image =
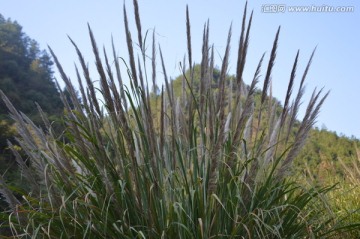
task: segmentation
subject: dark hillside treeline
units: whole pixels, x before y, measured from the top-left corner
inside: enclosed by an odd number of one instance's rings
[[[52,67],[53,63],[46,51],[40,50],[39,44],[24,33],[21,26],[17,22],[6,18],[0,14],[0,90],[4,92],[18,110],[29,116],[32,121],[39,126],[43,124],[35,102],[39,104],[42,109],[47,115],[57,130],[61,130],[60,117],[63,111],[63,105],[61,101],[59,92],[53,80],[53,71]],[[18,145],[14,138],[17,134],[15,124],[9,115],[7,107],[0,100],[0,174],[7,180],[17,183],[21,176],[11,152],[8,148],[7,141],[10,140],[13,144]],[[6,205],[3,201],[0,194],[0,211]],[[22,153],[19,147],[15,146],[18,151]]]
[[[39,103],[43,110],[50,115],[60,114],[63,108],[59,93],[53,80],[53,74],[52,67],[53,63],[46,51],[41,51],[37,42],[29,37],[22,31],[22,27],[15,21],[7,20],[0,14],[0,89],[7,95],[14,105],[18,109],[32,118],[37,123],[41,122],[35,118],[37,114],[35,102]],[[0,114],[2,119],[7,118],[3,116],[8,113],[6,108],[1,101]]]
[[[29,116],[35,124],[41,125],[42,121],[37,109],[35,102],[39,104],[44,112],[53,120],[58,119],[64,109],[60,99],[60,95],[53,79],[52,61],[46,51],[40,50],[37,42],[29,37],[22,31],[22,27],[17,22],[10,19],[5,19],[0,13],[0,88],[7,96],[18,110]],[[12,121],[9,116],[8,111],[3,102],[1,100],[0,105],[0,154],[3,154],[6,147],[6,140],[15,135],[15,129]]]

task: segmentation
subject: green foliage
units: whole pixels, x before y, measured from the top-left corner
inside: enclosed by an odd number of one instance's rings
[[[46,51],[40,51],[38,44],[35,40],[30,39],[22,30],[22,27],[16,22],[11,21],[10,19],[6,20],[0,14],[0,89],[5,92],[14,105],[21,111],[34,118],[36,123],[42,123],[39,119],[35,120],[36,115],[36,106],[34,102],[40,104],[44,111],[51,115],[60,115],[63,108],[59,93],[53,80],[53,73],[51,68],[53,64],[49,56]],[[8,113],[3,103],[0,103],[0,115],[7,115]]]
[[[330,205],[338,218],[343,217],[345,223],[351,223],[355,222],[360,223],[360,203],[359,199],[360,189],[360,183],[354,184],[350,183],[346,180],[337,180],[337,185],[336,190],[334,190],[328,195],[329,197]],[[349,238],[360,238],[360,230],[355,230],[346,233],[342,236]]]
[[[53,80],[53,72],[51,68],[53,63],[46,51],[41,51],[36,41],[30,38],[22,31],[22,27],[15,21],[7,20],[0,14],[0,88],[7,96],[18,110],[28,115],[36,125],[42,125],[43,122],[35,104],[38,103],[51,119],[58,121],[63,110],[63,105],[58,91]],[[14,143],[15,130],[10,128],[13,124],[8,115],[8,111],[3,102],[0,102],[0,154],[9,161],[9,156],[4,154],[7,146],[7,140],[11,140]]]
[[[17,22],[6,19],[0,13],[0,88],[20,111],[28,115],[35,124],[43,126],[43,122],[35,104],[36,101],[46,112],[49,117],[50,122],[55,121],[54,127],[59,132],[61,128],[59,120],[63,110],[63,105],[60,99],[60,95],[54,82],[52,68],[53,63],[46,51],[41,51],[36,41],[28,37],[22,30],[22,28]],[[15,137],[19,135],[16,134],[16,125],[9,117],[7,107],[0,101],[0,175],[9,183],[13,185],[19,184],[22,176],[17,167],[17,164],[8,146],[8,140],[17,145]],[[0,197],[0,210],[5,207],[4,198]],[[20,149],[18,152],[23,153]]]
[[[124,20],[129,57],[127,74],[121,74],[119,58],[113,45],[113,59],[109,61],[105,50],[105,57],[101,58],[92,32],[89,27],[90,38],[100,79],[99,86],[94,86],[82,55],[74,42],[84,76],[78,76],[81,96],[81,102],[74,88],[51,49],[51,53],[66,85],[66,93],[60,92],[66,109],[64,121],[66,128],[63,135],[58,135],[41,110],[44,121],[45,131],[19,112],[1,90],[1,96],[16,122],[21,146],[31,163],[27,164],[11,143],[10,147],[31,191],[6,184],[0,174],[0,190],[8,205],[8,209],[0,213],[1,227],[11,229],[12,235],[18,238],[242,238],[311,238],[336,236],[343,232],[359,228],[359,224],[341,221],[349,214],[335,216],[324,196],[333,188],[329,187],[303,187],[288,176],[292,164],[301,149],[327,95],[315,90],[307,106],[306,114],[301,122],[295,121],[303,90],[303,80],[292,107],[281,108],[267,93],[276,56],[279,30],[276,35],[267,68],[262,90],[256,90],[264,58],[261,58],[250,87],[244,87],[242,76],[247,51],[252,14],[248,23],[245,10],[240,42],[236,77],[227,76],[231,31],[228,36],[226,48],[220,70],[214,70],[214,56],[209,45],[209,27],[205,25],[203,45],[203,56],[200,68],[193,67],[189,15],[187,9],[187,26],[189,71],[184,70],[181,93],[173,91],[172,82],[167,79],[162,53],[159,48],[165,83],[160,95],[155,94],[157,87],[153,87],[152,99],[146,83],[147,75],[143,75],[140,64],[135,64],[133,42],[129,31],[126,10],[124,6]],[[136,23],[143,66],[148,59],[144,47],[137,1],[134,1]],[[153,76],[156,77],[155,48],[151,57]],[[132,80],[129,88],[123,85],[122,80],[126,75]],[[292,77],[286,97],[286,103],[292,96]],[[312,55],[303,76],[304,80],[311,61]],[[115,75],[109,62],[113,62],[116,70]],[[199,73],[199,82],[195,77]]]
[[[11,136],[15,135],[15,130],[14,128],[8,121],[4,120],[0,120],[0,135],[2,136],[0,139],[0,151],[2,154],[7,145],[6,139],[11,137]]]
[[[308,141],[304,146],[304,148],[299,155],[299,159],[296,166],[297,170],[306,169],[306,168],[310,169],[309,174],[314,175],[315,179],[319,181],[327,182],[329,178],[337,178],[342,179],[346,178],[347,172],[344,172],[341,162],[345,163],[345,165],[351,165],[356,155],[356,147],[360,147],[360,141],[355,138],[349,138],[345,136],[339,136],[335,133],[324,129],[320,129],[316,128],[316,129],[311,130]]]

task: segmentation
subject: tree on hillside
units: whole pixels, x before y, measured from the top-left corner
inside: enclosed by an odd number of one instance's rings
[[[21,26],[17,22],[10,19],[5,19],[0,13],[0,88],[7,96],[17,109],[29,116],[38,125],[42,125],[42,120],[35,104],[35,102],[39,104],[45,113],[53,120],[59,119],[63,111],[63,105],[61,101],[59,92],[53,80],[52,60],[46,51],[40,49],[39,44],[24,33]],[[7,108],[1,100],[0,105],[0,158],[9,158],[4,156],[7,143],[7,140],[12,138],[15,134],[14,130],[8,130],[12,128],[12,122],[9,116]]]
[[[21,26],[17,22],[10,19],[5,19],[0,13],[0,90],[4,92],[17,109],[29,116],[34,123],[38,125],[43,125],[42,120],[35,104],[36,101],[49,117],[50,121],[58,122],[63,112],[63,105],[61,101],[59,92],[53,80],[53,72],[52,68],[53,62],[47,52],[40,49],[39,44],[24,33]],[[16,163],[8,147],[8,139],[14,143],[13,137],[17,134],[13,122],[10,118],[7,108],[1,100],[0,103],[0,176],[2,176],[8,181],[15,184],[21,178],[18,172]],[[0,197],[0,211],[5,208],[4,198]],[[55,130],[59,131],[59,123],[52,124]]]
[[[51,122],[58,122],[63,112],[63,106],[59,92],[53,80],[53,71],[52,69],[53,63],[49,54],[45,51],[40,49],[39,44],[24,33],[20,24],[10,19],[6,19],[0,13],[0,90],[4,92],[17,109],[29,116],[36,125],[42,126],[43,124],[40,114],[37,109],[35,102],[39,104],[42,109],[48,116]],[[7,148],[7,141],[9,140],[15,143],[13,139],[16,134],[16,131],[5,104],[1,100],[0,105],[0,166],[1,164],[0,175],[7,171],[10,174],[14,173],[14,169],[9,171],[10,164],[14,168],[16,165],[12,159],[10,151]],[[59,123],[53,124],[55,130],[59,131]]]
[[[31,116],[36,123],[38,123],[35,102],[39,104],[45,112],[51,115],[61,114],[63,107],[59,95],[59,93],[53,80],[52,62],[50,57],[46,51],[41,51],[37,42],[29,37],[22,31],[22,27],[15,21],[4,18],[0,13],[0,88],[9,98],[16,107],[21,111]],[[8,113],[5,106],[1,105],[0,110],[0,117],[3,118]]]

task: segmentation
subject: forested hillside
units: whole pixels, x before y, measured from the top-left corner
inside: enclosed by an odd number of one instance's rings
[[[17,109],[32,117],[36,116],[35,106],[34,102],[38,102],[46,113],[51,114],[59,114],[62,110],[62,104],[57,89],[53,80],[53,75],[52,62],[46,51],[40,50],[37,42],[29,37],[22,31],[22,27],[15,21],[7,20],[0,14],[0,89],[4,91]],[[0,115],[7,114],[7,110],[1,102]]]
[[[344,179],[349,176],[344,172],[342,162],[349,167],[353,168],[353,162],[357,160],[358,156],[357,151],[360,147],[360,140],[354,137],[348,137],[344,135],[339,135],[335,132],[324,129],[316,128],[311,130],[309,137],[303,149],[298,157],[299,161],[297,165],[301,171],[310,170],[312,175],[317,179],[321,181],[333,180],[336,175]]]
[[[60,99],[60,95],[53,79],[53,63],[46,51],[40,49],[38,43],[23,32],[21,25],[16,22],[6,18],[0,14],[0,88],[12,102],[16,108],[31,118],[35,124],[42,125],[42,120],[35,103],[38,103],[43,110],[49,117],[50,121],[56,121],[57,127],[60,125],[59,120],[63,110],[63,105]],[[3,101],[0,101],[0,173],[7,179],[12,180],[20,175],[15,173],[17,169],[16,164],[10,151],[7,147],[7,139],[16,144],[14,137],[16,134],[16,128],[13,121],[9,116],[9,112]]]

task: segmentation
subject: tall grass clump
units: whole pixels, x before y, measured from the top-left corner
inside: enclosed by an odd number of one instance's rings
[[[147,52],[141,26],[138,3],[134,0],[135,18],[137,30],[137,44],[133,39],[128,24],[127,12],[124,5],[124,23],[128,55],[125,59],[117,55],[113,43],[110,56],[105,49],[100,53],[90,26],[89,33],[100,85],[94,85],[95,76],[90,76],[90,71],[77,45],[71,39],[79,58],[79,65],[76,69],[81,100],[53,51],[49,48],[59,72],[71,96],[61,95],[65,108],[64,120],[65,130],[61,135],[56,135],[44,112],[39,108],[46,128],[39,128],[25,115],[17,111],[1,91],[1,96],[15,121],[20,135],[17,142],[28,157],[22,158],[13,145],[9,143],[29,188],[11,188],[0,178],[1,192],[9,204],[9,210],[0,214],[1,226],[9,229],[14,237],[29,238],[307,238],[334,236],[339,232],[352,229],[354,225],[342,224],[331,212],[322,196],[332,188],[305,188],[288,179],[293,161],[303,145],[327,95],[323,90],[314,90],[301,122],[297,121],[297,116],[304,92],[304,82],[313,57],[313,53],[300,80],[300,87],[293,96],[299,53],[296,54],[283,109],[279,112],[269,92],[281,28],[277,31],[267,65],[262,69],[266,57],[262,56],[249,86],[244,84],[243,78],[253,14],[249,17],[245,6],[237,56],[236,76],[230,80],[227,74],[230,49],[231,27],[229,31],[218,80],[214,79],[214,48],[209,42],[209,23],[204,24],[202,55],[200,66],[200,79],[195,78],[192,54],[190,15],[186,8],[187,57],[181,65],[183,74],[182,93],[177,96],[166,72],[163,54],[153,35],[151,53]],[[158,80],[156,59],[160,59],[164,84],[160,89],[155,85]],[[264,83],[261,91],[256,88],[264,70]],[[126,77],[130,79],[130,86],[123,85]]]

